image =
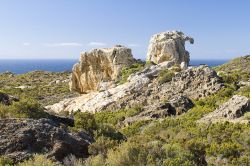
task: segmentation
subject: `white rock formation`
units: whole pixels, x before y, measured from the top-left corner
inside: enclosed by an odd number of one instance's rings
[[[134,61],[131,51],[131,49],[118,45],[111,48],[95,49],[89,52],[81,53],[80,61],[74,65],[73,69],[72,78],[70,84],[70,88],[72,91],[76,91],[82,94],[100,90],[100,88],[103,88],[103,82],[115,81],[119,75],[123,67],[127,67],[131,65]]]
[[[142,88],[150,83],[150,77],[157,75],[159,71],[170,67],[171,63],[172,62],[165,62],[155,66],[152,66],[145,71],[139,72],[141,73],[131,75],[128,79],[128,82],[110,89],[100,92],[91,92],[87,94],[84,94],[79,97],[67,99],[53,105],[47,106],[46,107],[47,111],[49,112],[53,112],[58,113],[62,111],[68,111],[70,112],[79,110],[83,112],[87,111],[93,113],[101,111],[106,107],[111,104],[124,97],[132,93],[140,91]]]
[[[67,99],[53,105],[47,106],[46,108],[48,112],[53,112],[58,113],[62,111],[75,111],[79,110],[83,112],[91,112],[93,113],[106,110],[106,109],[115,110],[122,108],[124,106],[128,107],[140,103],[144,106],[145,110],[147,106],[155,104],[168,99],[176,95],[183,95],[192,99],[201,98],[206,96],[217,92],[222,86],[220,82],[219,78],[213,70],[206,66],[193,67],[176,74],[172,79],[172,81],[159,85],[157,82],[157,77],[162,70],[167,69],[174,64],[168,61],[162,63],[145,68],[143,71],[132,74],[128,79],[129,80],[125,83],[101,92],[92,92],[88,94],[84,94],[79,97]]]
[[[182,32],[178,31],[167,31],[169,32],[164,32],[156,34],[151,37],[147,55],[147,61],[150,61],[155,63],[158,64],[165,61],[174,61],[176,65],[177,64],[182,64],[182,67],[185,68],[189,65],[190,58],[189,57],[189,52],[185,50],[185,41],[189,41],[192,45],[194,42],[193,38],[184,35]]]

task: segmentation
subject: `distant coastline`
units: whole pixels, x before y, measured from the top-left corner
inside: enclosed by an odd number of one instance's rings
[[[29,59],[25,60],[26,59],[16,59],[18,60],[12,59],[1,59],[0,62],[0,73],[7,72],[5,71],[11,72],[17,74],[21,74],[36,70],[39,70],[56,72],[71,71],[72,67],[78,60],[76,59],[44,59],[40,60],[38,59],[32,59],[34,60]],[[197,66],[201,64],[206,64],[211,67],[220,65],[225,63],[230,60],[226,59],[222,60],[223,59],[218,60],[214,59],[209,60],[207,59],[191,59],[190,64],[192,66]]]

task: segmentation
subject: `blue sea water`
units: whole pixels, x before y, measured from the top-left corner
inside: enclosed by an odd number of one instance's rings
[[[16,74],[20,74],[36,70],[40,70],[57,72],[66,71],[71,71],[71,70],[73,66],[78,60],[77,59],[73,59],[71,60],[0,60],[0,73],[8,71]],[[220,65],[228,61],[229,60],[201,60],[195,59],[197,60],[192,60],[190,61],[190,65],[196,66],[202,64],[206,64],[209,66],[215,66]]]

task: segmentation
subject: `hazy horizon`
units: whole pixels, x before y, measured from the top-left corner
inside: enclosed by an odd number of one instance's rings
[[[189,0],[191,1],[169,0],[142,1],[134,0],[121,1],[109,0],[102,1],[94,0],[88,0],[84,1],[78,0],[73,1],[61,0],[56,0],[52,1],[48,0],[38,1],[18,0],[0,1],[0,18],[1,22],[0,33],[0,59],[79,59],[80,52],[102,47],[111,47],[117,44],[124,45],[132,49],[135,58],[146,58],[146,54],[150,38],[153,34],[170,30],[181,30],[187,35],[192,36],[195,41],[193,45],[186,43],[186,48],[190,53],[191,59],[229,59],[250,54],[250,49],[249,45],[250,37],[250,21],[248,18],[248,9],[250,5],[250,1],[239,1],[225,0],[218,1],[214,0],[208,1]]]

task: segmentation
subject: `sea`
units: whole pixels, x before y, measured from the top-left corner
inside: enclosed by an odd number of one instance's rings
[[[5,72],[11,72],[17,74],[21,74],[36,70],[38,70],[56,72],[71,71],[73,66],[78,60],[76,59],[64,60],[60,60],[56,59],[50,60],[24,60],[25,59],[19,60],[12,60],[14,59],[8,60],[7,59],[1,60],[0,58],[0,73]],[[217,66],[225,63],[230,60],[213,60],[192,59],[191,58],[190,65],[195,66],[202,64],[206,64],[211,67]]]

